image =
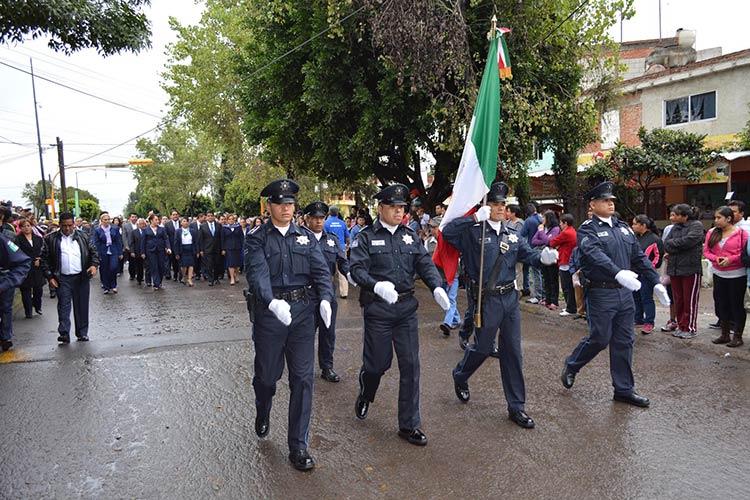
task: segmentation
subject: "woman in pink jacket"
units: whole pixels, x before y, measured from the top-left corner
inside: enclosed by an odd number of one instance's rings
[[[721,336],[711,341],[716,344],[725,344],[729,347],[737,347],[742,345],[742,335],[746,320],[746,315],[744,307],[744,298],[747,279],[746,271],[741,258],[742,252],[747,244],[747,233],[733,224],[733,212],[729,207],[723,206],[716,210],[714,218],[715,226],[706,236],[704,247],[704,255],[711,263],[713,270],[713,296],[718,312],[721,328]],[[734,328],[734,337],[730,339],[730,327]]]

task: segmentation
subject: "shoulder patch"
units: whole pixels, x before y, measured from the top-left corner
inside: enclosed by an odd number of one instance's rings
[[[586,225],[590,223],[591,223],[592,219],[588,219],[583,222],[582,222],[581,226]]]
[[[14,253],[18,251],[19,249],[19,247],[13,242],[8,240],[7,245],[10,251]]]
[[[257,232],[263,226],[255,226],[249,233],[249,234],[253,234]]]

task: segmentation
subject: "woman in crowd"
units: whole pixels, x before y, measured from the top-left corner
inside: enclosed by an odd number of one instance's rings
[[[734,224],[734,215],[730,207],[722,206],[714,214],[714,227],[706,236],[703,248],[703,254],[711,263],[713,271],[713,298],[717,308],[721,330],[720,336],[711,341],[715,344],[725,344],[729,347],[737,347],[743,345],[742,336],[746,320],[746,313],[744,307],[745,288],[747,280],[747,273],[742,261],[742,253],[747,244],[748,237],[745,232]],[[730,326],[734,329],[734,336],[730,339]]]
[[[230,213],[227,219],[227,223],[222,228],[222,250],[221,252],[224,258],[230,281],[229,285],[235,285],[237,280],[238,270],[241,264],[242,250],[244,242],[244,235],[239,224],[236,223],[236,216]]]
[[[175,236],[175,249],[174,247],[175,256],[179,263],[182,275],[186,278],[188,287],[193,287],[193,272],[197,256],[200,249],[198,242],[199,233],[195,227],[191,228],[188,219],[184,217],[180,221],[181,227]]]
[[[674,301],[675,318],[678,324],[668,324],[663,330],[672,331],[672,335],[679,338],[688,339],[697,336],[697,314],[702,272],[701,260],[704,236],[704,229],[702,224],[698,219],[697,210],[686,204],[678,204],[673,206],[670,212],[670,220],[673,224],[671,231],[663,240],[664,249],[668,256],[667,261],[667,273],[671,284]]]
[[[120,216],[115,216],[112,220],[112,226],[116,228],[119,232],[122,239],[122,220]],[[119,260],[118,272],[118,276],[122,275],[124,268],[124,264],[127,259],[127,255],[123,250],[123,258]],[[123,247],[127,246],[126,245],[123,239]]]
[[[572,253],[577,245],[577,234],[574,225],[574,219],[572,214],[563,214],[560,220],[560,233],[555,237],[550,239],[550,246],[557,249],[559,254],[557,265],[559,270],[559,278],[566,304],[566,309],[560,312],[560,316],[576,315],[577,311],[577,305],[576,298],[570,266],[570,261]]]
[[[262,216],[257,216],[253,221],[253,228],[260,227],[264,222],[264,221]]]
[[[632,222],[632,229],[636,236],[641,248],[655,269],[660,268],[664,253],[663,243],[658,235],[658,229],[653,220],[644,214],[635,216]],[[653,289],[657,282],[652,282],[645,277],[640,276],[641,289],[633,293],[635,308],[635,314],[634,323],[636,328],[640,328],[642,334],[649,334],[653,332],[656,312],[653,296]]]
[[[541,268],[545,294],[544,303],[549,310],[557,310],[559,298],[559,271],[557,263],[550,265],[542,265]],[[543,223],[539,225],[536,233],[532,239],[532,247],[549,246],[549,241],[560,234],[560,228],[557,216],[555,212],[551,210],[547,210],[543,216]]]
[[[33,227],[30,221],[24,218],[19,220],[18,224],[20,232],[15,239],[16,245],[27,255],[32,259],[31,268],[26,278],[20,287],[23,305],[26,318],[32,318],[32,307],[40,316],[42,313],[42,304],[43,286],[45,281],[43,273],[40,266],[41,260],[41,256],[44,245],[44,239],[33,232]]]
[[[141,257],[147,261],[152,284],[154,290],[159,290],[163,289],[162,280],[166,270],[166,261],[165,256],[171,254],[171,246],[165,228],[159,225],[161,221],[160,217],[156,214],[152,214],[148,217],[149,225],[144,231],[141,246]]]

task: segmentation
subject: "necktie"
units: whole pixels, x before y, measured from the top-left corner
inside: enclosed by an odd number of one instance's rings
[[[210,229],[212,236],[214,236],[214,227],[213,223],[209,223]]]

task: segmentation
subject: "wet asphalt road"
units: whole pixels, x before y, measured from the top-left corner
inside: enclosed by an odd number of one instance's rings
[[[55,302],[45,298],[44,317],[16,320],[16,351],[0,356],[0,411],[3,437],[0,441],[0,498],[79,497],[120,498],[334,498],[357,497],[444,498],[457,497],[592,498],[749,498],[750,456],[750,355],[745,346],[727,358],[724,351],[658,334],[636,339],[635,370],[638,391],[652,398],[652,407],[646,410],[612,403],[607,352],[581,371],[572,390],[563,389],[558,378],[562,361],[584,333],[583,323],[524,304],[523,332],[528,413],[537,421],[537,429],[525,430],[508,421],[496,360],[489,359],[471,381],[472,399],[466,406],[456,401],[449,372],[461,356],[455,334],[446,339],[437,330],[441,316],[429,293],[420,289],[421,392],[423,428],[430,441],[426,448],[413,447],[396,436],[397,363],[384,378],[367,420],[358,422],[353,412],[361,354],[361,317],[355,294],[340,302],[336,368],[344,380],[335,385],[316,379],[311,448],[319,466],[311,473],[298,473],[287,464],[286,425],[288,390],[284,376],[278,386],[269,438],[258,440],[253,431],[252,343],[240,287],[208,288],[203,282],[191,289],[170,282],[163,292],[144,291],[125,281],[118,296],[102,296],[93,285],[91,342],[57,347]]]

